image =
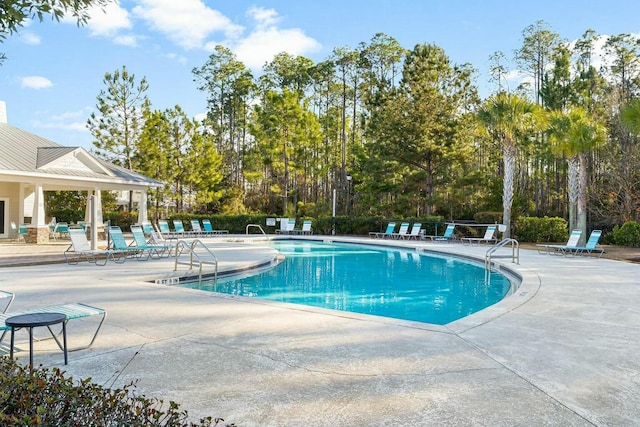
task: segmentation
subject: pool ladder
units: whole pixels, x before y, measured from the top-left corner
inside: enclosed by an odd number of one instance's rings
[[[189,270],[193,270],[194,263],[198,263],[198,284],[201,285],[202,277],[202,270],[203,264],[209,264],[214,266],[214,285],[217,281],[218,269],[218,262],[217,258],[205,244],[200,239],[195,239],[191,241],[181,240],[177,241],[175,248],[175,258],[174,271],[178,270],[178,264],[185,265],[189,265]],[[199,254],[195,250],[197,246],[201,246],[213,259],[213,261],[203,260]],[[179,258],[183,251],[189,252],[189,261],[180,261]]]
[[[485,255],[485,269],[490,271],[492,263],[492,258],[511,258],[513,263],[519,264],[519,244],[517,240],[510,238],[506,238],[501,241],[495,245],[488,249]],[[511,245],[511,255],[493,255],[497,250],[506,246]]]
[[[246,226],[245,233],[247,235],[249,235],[249,229],[252,228],[258,228],[268,241],[269,240],[270,240],[269,236],[266,233],[261,226],[262,225],[256,224],[249,224]]]

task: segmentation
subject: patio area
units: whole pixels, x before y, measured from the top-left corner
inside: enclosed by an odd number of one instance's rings
[[[504,258],[495,261],[515,271],[524,278],[520,289],[497,305],[446,326],[440,326],[231,296],[154,284],[151,280],[170,274],[174,265],[167,259],[100,266],[37,263],[62,260],[67,244],[33,245],[2,243],[0,247],[0,289],[17,294],[11,311],[38,306],[82,302],[106,309],[109,314],[92,349],[69,353],[69,365],[63,366],[60,352],[51,340],[35,344],[34,363],[60,367],[76,379],[90,377],[98,384],[117,387],[136,380],[139,394],[175,401],[195,419],[210,415],[240,426],[487,425],[519,426],[542,425],[582,426],[601,425],[636,425],[640,417],[640,265],[605,259],[545,255],[529,249],[521,249],[519,266]],[[268,261],[273,255],[272,251],[216,237],[216,253],[224,270]],[[485,259],[486,246],[333,237],[334,240],[405,245]],[[69,323],[69,340],[81,339],[92,330]],[[23,335],[17,355],[22,363],[28,360],[28,349]]]

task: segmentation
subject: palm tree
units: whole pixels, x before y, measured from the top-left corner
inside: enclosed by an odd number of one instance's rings
[[[489,98],[479,110],[477,116],[486,131],[499,142],[502,148],[504,165],[503,192],[503,223],[507,226],[503,236],[508,239],[511,235],[511,210],[513,201],[516,158],[518,142],[527,136],[528,131],[535,129],[536,125],[534,118],[535,114],[538,110],[537,106],[526,99],[514,94],[500,93]]]
[[[605,135],[603,127],[590,118],[586,110],[580,107],[575,107],[567,112],[557,111],[550,113],[548,132],[555,151],[566,156],[569,168],[568,186],[570,207],[569,220],[570,229],[578,228],[582,230],[581,244],[583,244],[587,233],[587,172],[586,168],[587,160],[586,154],[599,144],[604,141]]]

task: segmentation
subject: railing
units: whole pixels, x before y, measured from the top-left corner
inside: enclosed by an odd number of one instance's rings
[[[200,286],[202,279],[202,270],[203,264],[209,264],[214,265],[214,285],[217,281],[218,267],[218,262],[217,258],[202,241],[198,239],[195,239],[190,241],[180,240],[176,242],[175,251],[175,258],[174,271],[178,270],[178,264],[185,265],[189,265],[189,269],[193,270],[194,261],[199,266],[198,273],[198,283]],[[195,250],[196,246],[201,246],[213,259],[213,261],[203,260]],[[182,251],[185,250],[189,253],[189,262],[179,260],[180,255],[184,252]]]
[[[506,238],[501,241],[495,245],[488,249],[485,255],[485,266],[486,270],[490,270],[491,266],[491,262],[492,258],[512,258],[513,263],[519,264],[519,244],[517,240],[510,238]],[[507,245],[511,245],[511,255],[493,255],[497,250],[506,246]]]
[[[256,224],[249,224],[246,226],[245,233],[247,236],[249,233],[249,229],[252,228],[258,228],[265,237],[269,240],[269,238],[266,233],[261,226],[262,225]]]

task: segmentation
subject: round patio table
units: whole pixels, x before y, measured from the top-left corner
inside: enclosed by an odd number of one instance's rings
[[[6,319],[5,324],[11,328],[10,359],[13,359],[14,343],[14,334],[16,330],[27,327],[29,335],[29,362],[30,368],[33,368],[33,328],[38,327],[46,326],[55,339],[55,335],[49,326],[57,324],[62,324],[63,341],[64,363],[66,366],[68,361],[67,352],[67,346],[66,325],[67,315],[60,313],[36,313],[31,313],[13,316]]]

